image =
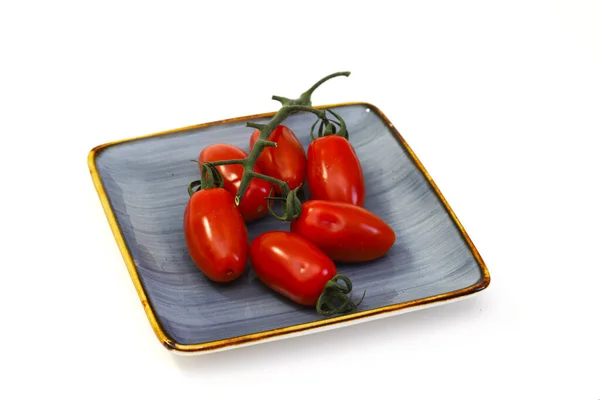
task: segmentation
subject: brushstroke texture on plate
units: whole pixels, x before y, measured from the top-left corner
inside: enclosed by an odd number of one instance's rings
[[[338,105],[333,107],[347,122],[351,141],[363,165],[367,193],[364,207],[376,213],[391,225],[397,235],[397,242],[385,257],[362,265],[338,264],[339,271],[352,279],[357,297],[367,291],[358,314],[325,318],[318,316],[314,309],[299,306],[269,290],[255,276],[249,264],[244,276],[230,284],[216,284],[209,281],[193,264],[186,249],[182,225],[183,212],[189,198],[186,188],[188,183],[199,178],[198,165],[192,162],[204,147],[213,143],[226,142],[247,150],[252,129],[245,127],[246,118],[201,126],[101,146],[90,153],[90,169],[111,224],[154,329],[167,348],[189,352],[210,350],[390,311],[449,299],[477,292],[489,284],[489,274],[479,255],[451,211],[406,144],[381,112],[373,106],[363,103]],[[283,122],[297,134],[306,149],[310,140],[308,132],[315,117],[311,114],[294,114]],[[289,225],[269,217],[248,225],[250,239],[268,230],[287,230]],[[267,122],[270,115],[264,115],[254,121]]]

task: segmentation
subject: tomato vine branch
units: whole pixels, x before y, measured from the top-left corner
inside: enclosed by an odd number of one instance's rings
[[[336,130],[327,117],[326,111],[312,107],[311,96],[317,88],[330,79],[340,76],[349,76],[351,72],[336,72],[321,79],[296,99],[291,99],[274,95],[272,99],[280,102],[282,106],[269,122],[265,124],[248,121],[245,126],[260,130],[260,136],[246,159],[224,160],[203,163],[211,173],[202,172],[200,188],[212,187],[212,182],[217,180],[212,173],[220,174],[214,167],[221,165],[240,164],[245,168],[238,191],[235,197],[235,204],[239,205],[250,183],[253,178],[261,179],[279,187],[282,194],[282,197],[269,197],[268,209],[271,215],[278,219],[290,221],[298,217],[301,210],[301,203],[297,196],[298,187],[291,191],[286,182],[272,177],[254,172],[254,166],[265,147],[277,147],[276,143],[267,140],[275,128],[285,120],[290,115],[297,112],[307,112],[315,114],[321,123],[319,136],[323,135],[323,130],[330,133]],[[271,207],[271,200],[280,200],[284,206],[283,216],[276,215]],[[340,116],[329,110],[339,121],[340,129],[336,134],[346,135],[345,124]],[[314,139],[313,133],[311,128],[311,135]]]

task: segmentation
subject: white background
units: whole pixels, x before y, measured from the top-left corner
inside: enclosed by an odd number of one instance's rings
[[[0,3],[0,189],[2,241],[0,291],[1,318],[0,399],[26,397],[105,398],[121,392],[139,398],[267,398],[530,399],[600,399],[600,303],[598,137],[600,133],[600,3],[592,1],[444,1],[397,2],[367,1],[127,2],[72,2],[52,1]],[[314,104],[368,100],[382,109],[406,138],[440,187],[489,266],[493,283],[479,296],[469,300],[324,333],[191,358],[172,355],[159,344],[148,323],[93,188],[86,162],[89,149],[105,142],[225,118],[276,110],[271,94],[295,97],[321,76],[340,70],[352,70],[352,77],[334,79],[315,93]]]

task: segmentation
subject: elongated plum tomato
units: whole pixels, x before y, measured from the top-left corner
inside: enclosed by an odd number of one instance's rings
[[[306,175],[307,162],[305,152],[303,146],[295,135],[290,129],[283,125],[278,125],[273,131],[267,140],[273,142],[277,143],[277,147],[265,147],[257,160],[257,164],[265,174],[286,182],[291,190],[295,189],[304,182]],[[259,130],[255,130],[250,139],[250,148],[252,149],[260,136]],[[278,193],[280,192],[279,187],[274,185],[274,189]]]
[[[318,138],[309,145],[307,153],[308,161],[307,178],[311,199],[338,201],[356,205],[363,207],[365,196],[365,184],[361,164],[353,148],[348,140],[340,136],[331,135]]]
[[[238,207],[245,221],[248,222],[264,217],[268,211],[266,197],[268,197],[271,186],[267,181],[254,178],[251,181]],[[223,160],[242,159],[247,157],[247,153],[237,147],[227,144],[214,144],[203,149],[199,156],[199,163]],[[239,164],[216,166],[223,178],[224,182],[223,188],[235,197],[240,185],[244,170],[243,166]],[[260,169],[255,166],[255,172],[260,173]]]
[[[336,275],[336,267],[332,260],[328,257],[313,244],[298,235],[289,232],[279,231],[271,231],[260,235],[253,240],[250,246],[250,258],[254,270],[261,281],[276,292],[302,305],[313,306],[317,304],[319,298],[325,287],[326,283]]]
[[[227,282],[238,278],[244,271],[247,263],[249,248],[247,230],[242,217],[234,202],[234,197],[223,188],[201,189],[191,197],[184,212],[184,230],[188,251],[196,266],[210,279],[217,282]]]
[[[302,211],[299,217],[291,223],[290,228],[292,232],[312,242],[334,261],[349,262],[363,262],[373,260],[386,254],[394,244],[396,239],[395,232],[388,224],[375,214],[361,207],[346,203],[320,200],[309,200],[302,205]]]

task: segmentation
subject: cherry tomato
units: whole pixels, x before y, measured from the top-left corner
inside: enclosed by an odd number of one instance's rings
[[[353,148],[348,140],[340,136],[331,135],[318,138],[309,145],[307,153],[308,161],[307,176],[311,199],[338,201],[363,206],[365,198],[365,186],[361,164]]]
[[[266,199],[269,195],[271,184],[263,180],[254,178],[251,181],[238,207],[245,221],[249,222],[265,216],[268,212]],[[247,157],[247,153],[237,147],[227,144],[214,144],[203,149],[199,156],[200,167],[203,162],[237,159],[242,159]],[[217,167],[223,178],[224,182],[223,187],[234,196],[236,195],[240,185],[244,170],[243,166],[238,164],[231,165],[221,165]],[[255,166],[255,172],[260,173],[260,169]]]
[[[261,281],[276,292],[302,305],[313,306],[317,304],[319,298],[325,287],[326,283],[336,275],[336,267],[332,260],[328,257],[312,243],[293,233],[281,231],[271,231],[260,235],[254,239],[250,246],[250,257],[254,270]]]
[[[191,196],[184,213],[184,232],[189,253],[196,266],[210,279],[217,282],[227,282],[238,278],[244,271],[247,263],[249,247],[247,230],[242,217],[234,202],[234,196],[223,188],[202,189]]]
[[[361,262],[373,260],[386,254],[396,241],[396,234],[389,225],[375,214],[361,207],[346,203],[320,200],[309,200],[302,205],[302,211],[299,217],[290,224],[291,232],[295,233],[312,242],[334,261],[349,262]]]
[[[307,162],[305,152],[303,146],[292,131],[284,125],[277,125],[267,140],[277,143],[277,147],[265,147],[258,159],[257,164],[265,174],[286,182],[291,190],[295,189],[304,182],[306,175]],[[250,148],[252,149],[260,136],[259,130],[255,130],[250,139]],[[273,187],[277,193],[281,193],[278,186]]]

